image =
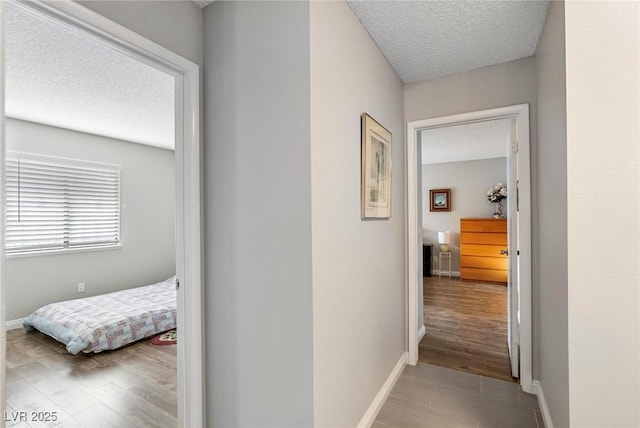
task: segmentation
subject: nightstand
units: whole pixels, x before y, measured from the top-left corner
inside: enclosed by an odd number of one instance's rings
[[[444,262],[446,261],[448,269],[447,269],[449,280],[451,277],[451,253],[449,252],[440,252],[439,255],[439,262],[438,266],[439,270],[439,278],[441,278],[442,277],[443,269]]]

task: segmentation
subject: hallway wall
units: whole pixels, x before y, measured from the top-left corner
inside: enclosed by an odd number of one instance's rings
[[[566,87],[564,29],[564,1],[552,2],[548,9],[546,22],[536,52],[536,82],[537,98],[538,160],[537,189],[543,200],[538,215],[539,235],[538,239],[539,279],[538,285],[540,303],[537,324],[540,339],[538,379],[548,404],[554,425],[560,427],[569,426],[569,401],[567,267],[567,174]]]
[[[405,232],[403,84],[345,2],[311,2],[311,150],[313,281],[314,427],[356,427],[405,350]],[[360,216],[361,150],[360,115],[366,111],[392,133],[392,167],[391,218],[362,220]]]
[[[204,80],[205,122],[205,276],[207,284],[206,308],[208,425],[223,427],[309,427],[313,425],[313,388],[311,238],[310,91],[309,3],[305,2],[233,2],[219,1],[205,8],[205,76]]]
[[[568,313],[570,425],[577,427],[639,427],[640,422],[640,244],[640,129],[638,120],[640,111],[640,2],[567,2],[565,6],[567,130],[568,272]]]

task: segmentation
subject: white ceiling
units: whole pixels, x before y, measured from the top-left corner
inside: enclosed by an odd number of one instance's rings
[[[170,149],[174,149],[174,77],[144,64],[116,51],[80,32],[54,23],[11,3],[7,3],[6,80],[6,115],[14,118]]]
[[[495,1],[483,0],[423,1],[394,1],[348,0],[349,5],[405,84],[420,81],[533,56],[544,24],[549,1]]]
[[[511,119],[501,119],[432,129],[421,131],[422,164],[432,164],[506,157],[511,129]]]

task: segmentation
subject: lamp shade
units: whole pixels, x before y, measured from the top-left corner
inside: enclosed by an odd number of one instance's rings
[[[450,231],[445,231],[443,232],[438,232],[438,242],[441,244],[449,244],[450,242]]]

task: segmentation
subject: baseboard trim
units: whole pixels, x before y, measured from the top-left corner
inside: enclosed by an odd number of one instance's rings
[[[554,428],[547,402],[541,385],[538,380],[533,380],[532,385],[533,389],[537,397],[539,405],[542,415],[545,428]]]
[[[454,278],[452,277],[460,278],[460,276],[461,276],[459,271],[451,271],[451,277]],[[436,277],[439,275],[439,271],[437,270],[432,271],[432,277]],[[444,271],[443,272],[443,277],[447,277],[448,279],[448,272]]]
[[[390,393],[401,374],[408,361],[408,352],[404,352],[400,358],[377,394],[371,404],[358,424],[356,428],[367,428],[371,427]]]
[[[421,324],[418,331],[418,343],[422,340],[426,333],[426,329],[424,324]]]
[[[9,320],[11,321],[6,321],[5,326],[5,330],[10,330],[19,329],[23,327],[23,323],[25,319],[26,318],[19,318],[21,319]]]

